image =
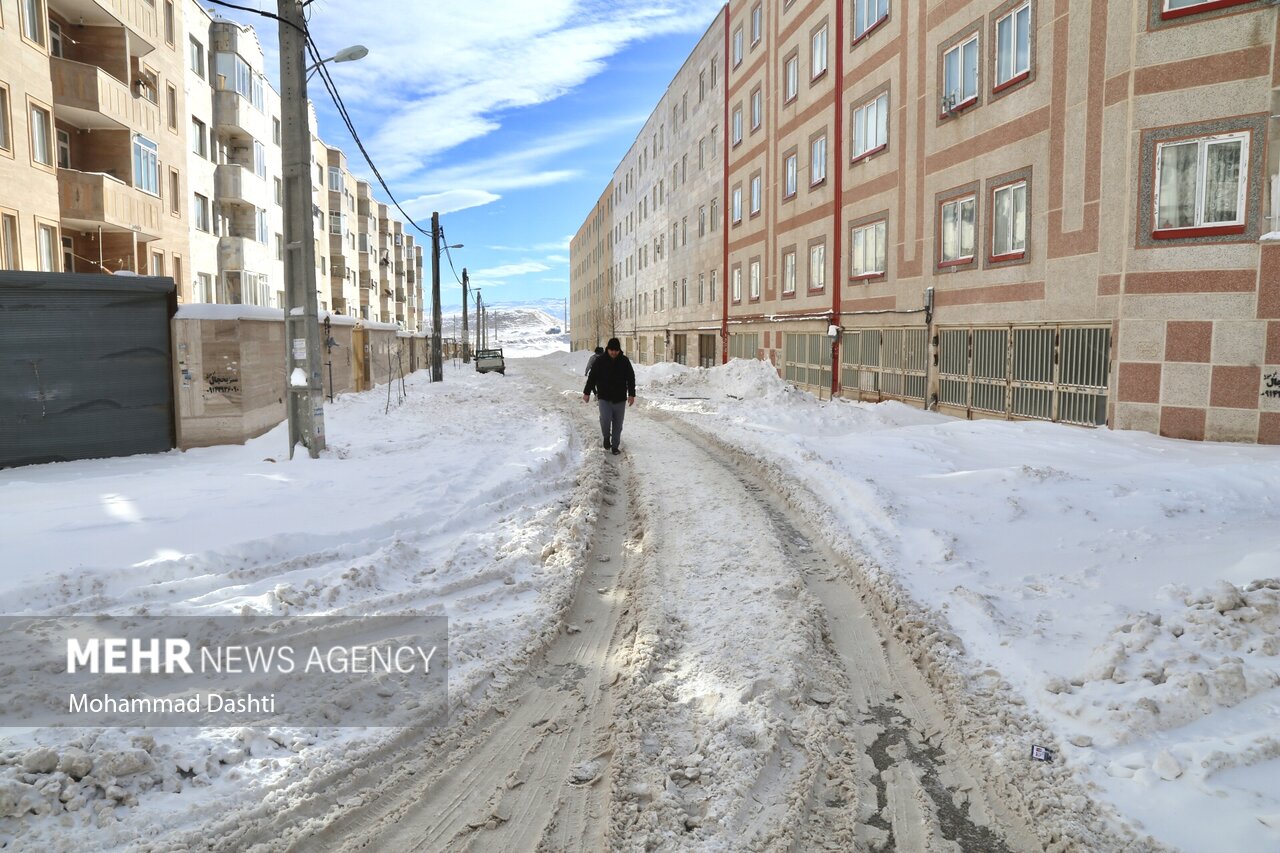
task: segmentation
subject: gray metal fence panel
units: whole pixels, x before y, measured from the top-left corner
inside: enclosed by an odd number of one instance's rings
[[[101,275],[80,275],[13,271],[0,273],[0,467],[164,451],[176,447],[170,321],[176,308],[174,282],[167,278]]]

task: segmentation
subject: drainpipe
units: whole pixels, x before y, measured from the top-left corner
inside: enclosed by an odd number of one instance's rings
[[[836,46],[834,92],[835,113],[834,128],[834,156],[832,160],[834,173],[833,252],[832,324],[840,328],[841,312],[840,314],[843,275],[842,270],[842,210],[843,176],[845,167],[843,136],[843,87],[845,44],[844,15],[846,3],[840,2],[836,4],[834,42]],[[840,367],[840,356],[841,334],[837,333],[832,342],[831,349],[832,371],[831,397],[835,397],[841,388]]]
[[[722,295],[721,364],[728,362],[729,269],[729,154],[730,150],[729,113],[730,49],[730,8],[727,2],[723,7],[724,16],[723,89],[723,116],[721,128],[723,150],[722,163],[722,193],[721,197],[723,262],[722,267]]]

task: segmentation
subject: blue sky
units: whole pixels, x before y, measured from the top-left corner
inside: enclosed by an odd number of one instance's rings
[[[432,209],[439,209],[448,242],[466,245],[452,254],[459,273],[464,265],[489,304],[517,303],[568,296],[569,242],[668,83],[721,7],[717,0],[491,0],[313,0],[309,28],[326,57],[355,42],[371,48],[367,59],[329,67],[364,143],[397,199],[418,224],[428,228]],[[313,78],[310,93],[317,109],[322,139],[344,150],[355,174],[373,179],[320,84]],[[272,79],[278,80],[276,22],[219,7],[215,11],[258,27]],[[460,301],[459,290],[445,262],[443,278],[454,286],[441,294],[446,306]],[[271,0],[237,0],[242,4],[275,11]]]

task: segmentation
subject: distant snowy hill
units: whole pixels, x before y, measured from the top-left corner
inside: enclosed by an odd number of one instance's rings
[[[502,347],[506,357],[535,357],[554,352],[569,350],[569,335],[565,332],[561,318],[536,307],[500,307],[494,306],[487,309],[489,329],[488,343],[492,347]],[[460,334],[461,321],[460,312],[455,312],[443,316],[442,328],[446,337]],[[475,343],[474,309],[469,316],[469,337],[473,347]],[[558,330],[555,334],[548,333],[552,329]]]

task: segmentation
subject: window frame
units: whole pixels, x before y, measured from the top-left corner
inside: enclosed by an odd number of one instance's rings
[[[784,104],[789,104],[798,98],[799,84],[799,54],[797,47],[783,59]]]
[[[1150,233],[1153,240],[1175,240],[1184,238],[1243,235],[1249,227],[1249,191],[1253,134],[1248,128],[1220,133],[1199,134],[1162,140],[1155,142],[1152,166],[1152,217]],[[1197,143],[1197,175],[1195,208],[1194,215],[1196,222],[1192,226],[1159,227],[1161,173],[1163,166],[1161,154],[1165,147]],[[1203,223],[1205,164],[1210,144],[1220,144],[1233,140],[1241,140],[1240,175],[1237,190],[1238,220],[1228,223]]]
[[[0,155],[8,156],[12,160],[15,156],[15,146],[13,137],[12,104],[11,92],[8,84],[0,80]]]
[[[795,245],[791,244],[782,248],[780,255],[780,297],[784,299],[791,299],[796,298],[797,294],[796,286],[798,273],[797,250]],[[788,258],[790,262],[788,269]]]
[[[742,303],[742,264],[740,262],[731,266],[730,285],[730,298],[731,304],[737,305]]]
[[[742,143],[743,139],[743,110],[742,103],[740,102],[733,107],[730,114],[731,132],[731,147],[736,147]]]
[[[736,226],[741,224],[742,220],[742,184],[738,182],[731,190],[730,217],[731,225]]]
[[[38,216],[33,217],[35,228],[36,270],[43,272],[61,272],[62,260],[62,246],[60,226],[58,222]],[[45,233],[51,234],[50,251],[50,265],[48,269],[43,268],[44,259],[40,236]]]
[[[18,270],[22,269],[22,254],[20,221],[21,217],[20,213],[16,208],[0,207],[0,269],[7,269]],[[6,240],[5,231],[6,219],[12,226],[12,242]],[[6,250],[12,254],[12,267],[5,266],[6,260]]]
[[[193,228],[203,233],[211,233],[212,223],[210,200],[202,194],[192,192]]]
[[[936,266],[940,269],[949,268],[974,267],[978,261],[978,225],[980,212],[976,185],[971,185],[955,190],[936,200],[935,211],[936,220],[935,235],[936,244],[935,249]],[[946,209],[953,205],[962,205],[967,202],[973,204],[970,255],[959,254],[954,258],[947,259],[944,253],[945,249]],[[958,211],[961,223],[963,220],[963,206]],[[957,244],[962,243],[963,231],[958,236]],[[959,250],[964,251],[961,244]]]
[[[1001,264],[1007,262],[1024,260],[1027,254],[1027,250],[1030,215],[1030,180],[1021,176],[1013,180],[996,181],[991,184],[988,194],[990,210],[989,217],[991,226],[989,239],[987,243],[989,264]],[[1023,222],[1022,247],[1002,253],[997,252],[996,241],[999,235],[997,218],[999,208],[997,197],[1003,191],[1016,189],[1022,187],[1023,199]]]
[[[1168,0],[1159,0],[1159,13],[1161,20],[1174,20],[1189,16],[1227,8],[1248,3],[1253,0],[1204,0],[1192,6],[1172,10],[1168,9]]]
[[[885,86],[865,99],[852,109],[850,138],[851,150],[851,164],[871,158],[887,149],[889,136],[889,118],[891,114],[889,87]],[[865,115],[865,111],[874,105],[876,110],[876,133],[883,132],[883,138],[878,137],[875,145],[867,145],[859,152],[858,143],[860,125],[859,118],[860,114]],[[884,99],[884,106],[880,106],[880,99]]]
[[[853,7],[853,22],[852,26],[853,38],[851,46],[856,45],[866,39],[886,23],[890,16],[889,0],[854,0]],[[859,7],[865,10],[868,4],[875,4],[877,13],[882,4],[885,10],[875,20],[859,29],[867,14],[859,14]]]
[[[822,236],[810,240],[807,245],[807,256],[808,260],[807,271],[807,294],[811,295],[825,293],[827,280],[826,237]],[[821,280],[818,286],[814,287],[814,263],[815,249],[821,253],[821,262],[819,266]]]
[[[938,88],[939,96],[939,121],[945,121],[980,104],[983,91],[982,74],[983,61],[982,48],[982,32],[981,21],[978,21],[939,47]],[[947,85],[947,56],[957,53],[957,71],[960,82],[959,99],[947,109],[945,105],[949,92]],[[976,41],[975,52],[974,90],[972,96],[964,97],[963,83],[964,77],[964,48]]]
[[[758,2],[750,9],[749,18],[751,30],[751,48],[753,49],[758,46],[762,38],[763,32],[763,14],[762,3]]]
[[[752,256],[748,262],[748,303],[759,303],[762,297],[762,284],[761,261],[760,256]]]
[[[826,183],[828,174],[827,161],[828,152],[827,147],[827,133],[825,128],[811,136],[809,143],[811,159],[810,166],[810,190]],[[815,157],[815,149],[821,142],[822,152],[821,158]],[[821,162],[821,176],[815,177],[816,168]]]
[[[1015,0],[998,9],[992,15],[991,42],[993,46],[992,67],[992,95],[1000,94],[1031,79],[1035,63],[1035,5],[1033,0]],[[1002,81],[1000,77],[1000,23],[1008,19],[1012,19],[1011,31],[1014,39],[1012,56],[1016,65],[1017,46],[1016,16],[1025,10],[1027,14],[1027,64],[1025,69],[1014,69],[1009,77]]]
[[[28,139],[30,158],[33,167],[56,174],[56,153],[54,112],[53,107],[26,95],[27,111]],[[36,124],[33,113],[39,109],[47,117],[47,121],[41,122],[46,129],[45,140],[48,151],[48,161],[44,162],[37,159],[37,149],[35,135]]]
[[[784,202],[794,199],[798,193],[798,148],[793,147],[783,154],[783,181],[782,185]]]
[[[830,60],[829,22],[824,19],[822,23],[812,29],[810,33],[810,84],[813,84],[825,76],[829,70]],[[815,60],[818,54],[818,42],[820,36],[822,43],[822,65],[820,69],[816,67]]]
[[[139,133],[133,133],[131,140],[132,187],[155,197],[160,198],[160,182],[158,144]],[[147,144],[142,145],[141,150],[150,152],[150,160],[155,176],[155,188],[153,192],[140,182],[139,167],[139,141]]]
[[[743,28],[740,23],[737,28],[733,31],[731,39],[731,68],[736,69],[742,64],[744,56],[744,39]]]
[[[753,135],[760,130],[763,125],[763,95],[761,86],[758,85],[751,90],[749,97],[750,111],[750,133]]]
[[[22,40],[33,46],[38,48],[47,53],[48,49],[48,12],[43,0],[34,0],[34,10],[40,19],[37,23],[39,31],[36,38],[31,37],[28,29],[35,29],[30,22],[25,0],[19,0],[18,4],[19,20],[19,34]]]
[[[762,201],[763,185],[762,172],[758,169],[749,177],[749,217],[754,218],[760,215],[762,208]]]
[[[887,277],[889,257],[888,252],[887,212],[881,212],[850,223],[850,235],[849,240],[850,252],[849,281],[864,282]],[[857,272],[858,262],[856,251],[856,241],[858,233],[878,228],[883,262],[880,269]]]

